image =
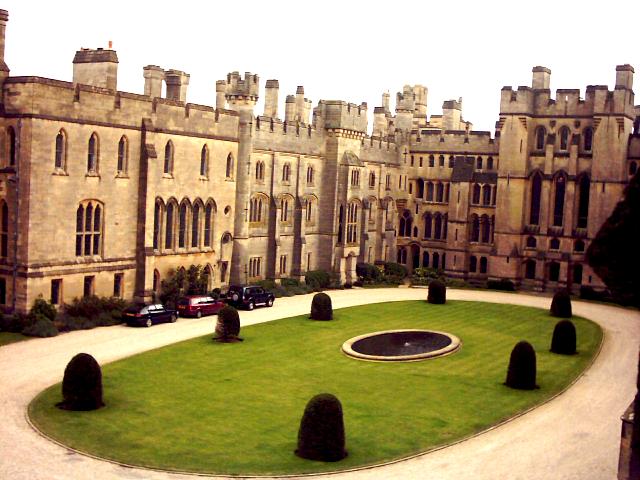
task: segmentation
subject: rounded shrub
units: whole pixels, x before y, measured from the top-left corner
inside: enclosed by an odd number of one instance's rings
[[[241,341],[242,339],[238,337],[240,330],[240,321],[238,311],[233,307],[228,305],[219,310],[215,333],[214,340],[225,343]]]
[[[297,448],[295,452],[299,457],[307,459],[328,462],[338,461],[348,456],[345,447],[345,434],[342,407],[340,401],[332,394],[325,393],[314,396],[307,404],[300,425]]]
[[[565,290],[560,291],[556,292],[551,303],[550,312],[552,316],[563,318],[572,318],[572,309],[570,297],[569,292]]]
[[[305,283],[315,289],[321,289],[328,288],[331,283],[331,277],[329,273],[323,270],[318,270],[314,271],[310,271],[306,272],[305,277]]]
[[[331,297],[325,293],[321,292],[315,294],[312,300],[310,318],[316,320],[332,320],[333,316],[332,305]]]
[[[551,352],[559,354],[572,355],[576,353],[576,330],[574,325],[570,320],[564,319],[566,320],[560,320],[555,326],[553,333],[551,345]]]
[[[433,304],[444,304],[446,301],[446,287],[444,283],[439,280],[434,280],[429,283],[428,290],[428,295],[427,302]]]
[[[53,322],[48,318],[41,314],[36,314],[33,322],[28,325],[22,330],[22,334],[27,336],[38,337],[52,337],[58,335],[58,331]]]
[[[41,315],[53,322],[57,315],[57,310],[55,306],[49,302],[45,300],[40,296],[35,300],[33,305],[29,313],[33,316]]]
[[[525,341],[521,341],[516,344],[511,353],[506,380],[505,384],[511,388],[527,390],[531,390],[537,388],[536,383],[536,354],[531,344]]]
[[[104,406],[103,399],[102,379],[101,368],[95,359],[91,355],[84,353],[80,353],[72,358],[65,369],[62,385],[62,391],[63,401],[57,404],[58,407],[66,410],[83,411],[94,410]]]

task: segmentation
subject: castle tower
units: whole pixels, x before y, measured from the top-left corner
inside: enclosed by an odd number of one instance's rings
[[[258,99],[259,85],[259,79],[258,75],[246,72],[243,80],[238,72],[233,72],[227,75],[226,100],[230,109],[237,112],[239,116],[238,141],[238,155],[234,167],[234,177],[236,181],[236,197],[234,217],[234,236],[231,267],[231,283],[240,283],[245,281],[245,272],[248,267],[249,241],[249,225],[248,212],[251,193],[251,175],[250,162],[253,149],[253,131],[254,109]]]
[[[165,72],[165,80],[167,88],[166,91],[166,98],[186,103],[187,88],[189,84],[190,75],[178,70],[171,69]]]
[[[0,9],[0,87],[4,79],[8,77],[10,71],[8,67],[5,62],[5,40],[6,26],[9,18],[8,11]]]
[[[278,118],[278,102],[279,84],[278,80],[272,79],[266,81],[265,88],[265,95],[264,116],[274,118]]]
[[[415,105],[413,88],[409,85],[405,85],[403,88],[403,92],[398,92],[396,100],[396,130],[401,130],[407,132],[411,130]]]
[[[162,84],[165,75],[164,71],[161,67],[153,65],[148,65],[143,68],[143,75],[145,80],[144,89],[144,94],[153,98],[157,98],[161,97],[162,88]]]
[[[113,90],[117,90],[117,81],[118,59],[116,52],[114,50],[99,48],[97,49],[82,49],[76,52],[73,62],[73,82]]]
[[[442,107],[443,111],[442,130],[461,130],[461,118],[462,102],[462,98],[459,98],[458,101],[454,100],[450,100],[444,101]]]
[[[551,70],[545,67],[541,66],[535,66],[532,70],[532,87],[534,90],[543,89],[550,89],[550,80]]]

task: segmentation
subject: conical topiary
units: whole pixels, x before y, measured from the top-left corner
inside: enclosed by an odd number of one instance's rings
[[[555,326],[553,333],[551,345],[551,352],[559,354],[572,355],[576,353],[576,330],[574,324],[569,320],[560,320]]]
[[[572,318],[572,309],[570,297],[569,292],[565,290],[560,291],[556,292],[551,303],[550,312],[552,316],[563,318]]]
[[[536,381],[536,354],[531,344],[525,341],[521,341],[516,344],[511,353],[509,365],[505,384],[511,388],[527,390],[531,390],[537,388]]]
[[[298,435],[298,447],[295,452],[298,456],[306,459],[330,462],[338,461],[348,456],[345,447],[345,434],[341,402],[333,395],[325,393],[314,396],[307,404],[302,418]]]
[[[427,302],[433,304],[444,304],[446,301],[446,286],[442,281],[438,280],[434,280],[429,283],[428,290],[428,295]]]
[[[315,294],[312,300],[310,318],[316,320],[332,320],[333,316],[331,297],[325,293],[321,292]]]
[[[71,359],[65,369],[62,385],[62,391],[63,401],[55,405],[60,408],[68,410],[83,411],[94,410],[104,406],[103,400],[102,379],[101,368],[95,359],[91,355],[84,353],[79,353]]]
[[[219,342],[228,343],[242,341],[242,339],[238,337],[240,330],[240,321],[238,312],[234,307],[227,305],[218,312],[218,317],[215,332],[214,340]]]

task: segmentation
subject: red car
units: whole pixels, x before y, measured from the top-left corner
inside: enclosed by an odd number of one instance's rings
[[[181,298],[178,302],[177,309],[179,315],[184,317],[191,316],[199,318],[204,315],[210,315],[217,314],[225,305],[225,303],[217,300],[210,296],[196,295]]]

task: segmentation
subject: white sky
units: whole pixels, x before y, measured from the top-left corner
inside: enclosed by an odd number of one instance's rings
[[[267,78],[280,80],[279,113],[283,118],[285,95],[295,93],[296,85],[305,85],[305,95],[316,106],[319,98],[368,103],[370,116],[384,91],[389,90],[393,109],[396,93],[405,84],[422,84],[428,88],[428,115],[441,113],[442,101],[463,96],[463,116],[474,123],[474,130],[493,130],[499,113],[500,88],[505,85],[531,85],[531,68],[539,64],[552,69],[551,88],[584,88],[590,84],[614,85],[616,64],[631,63],[636,69],[636,90],[640,89],[640,0],[598,2],[588,1],[539,0],[535,2],[463,1],[312,1],[240,0],[220,2],[108,0],[103,2],[77,1],[3,0],[0,7],[9,11],[5,59],[13,75],[33,75],[71,81],[73,53],[81,47],[106,47],[112,39],[119,58],[118,90],[138,93],[143,91],[142,67],[151,64],[183,70],[191,75],[187,101],[215,106],[215,81],[235,70],[260,74],[261,91]],[[255,112],[262,113],[262,103]]]

